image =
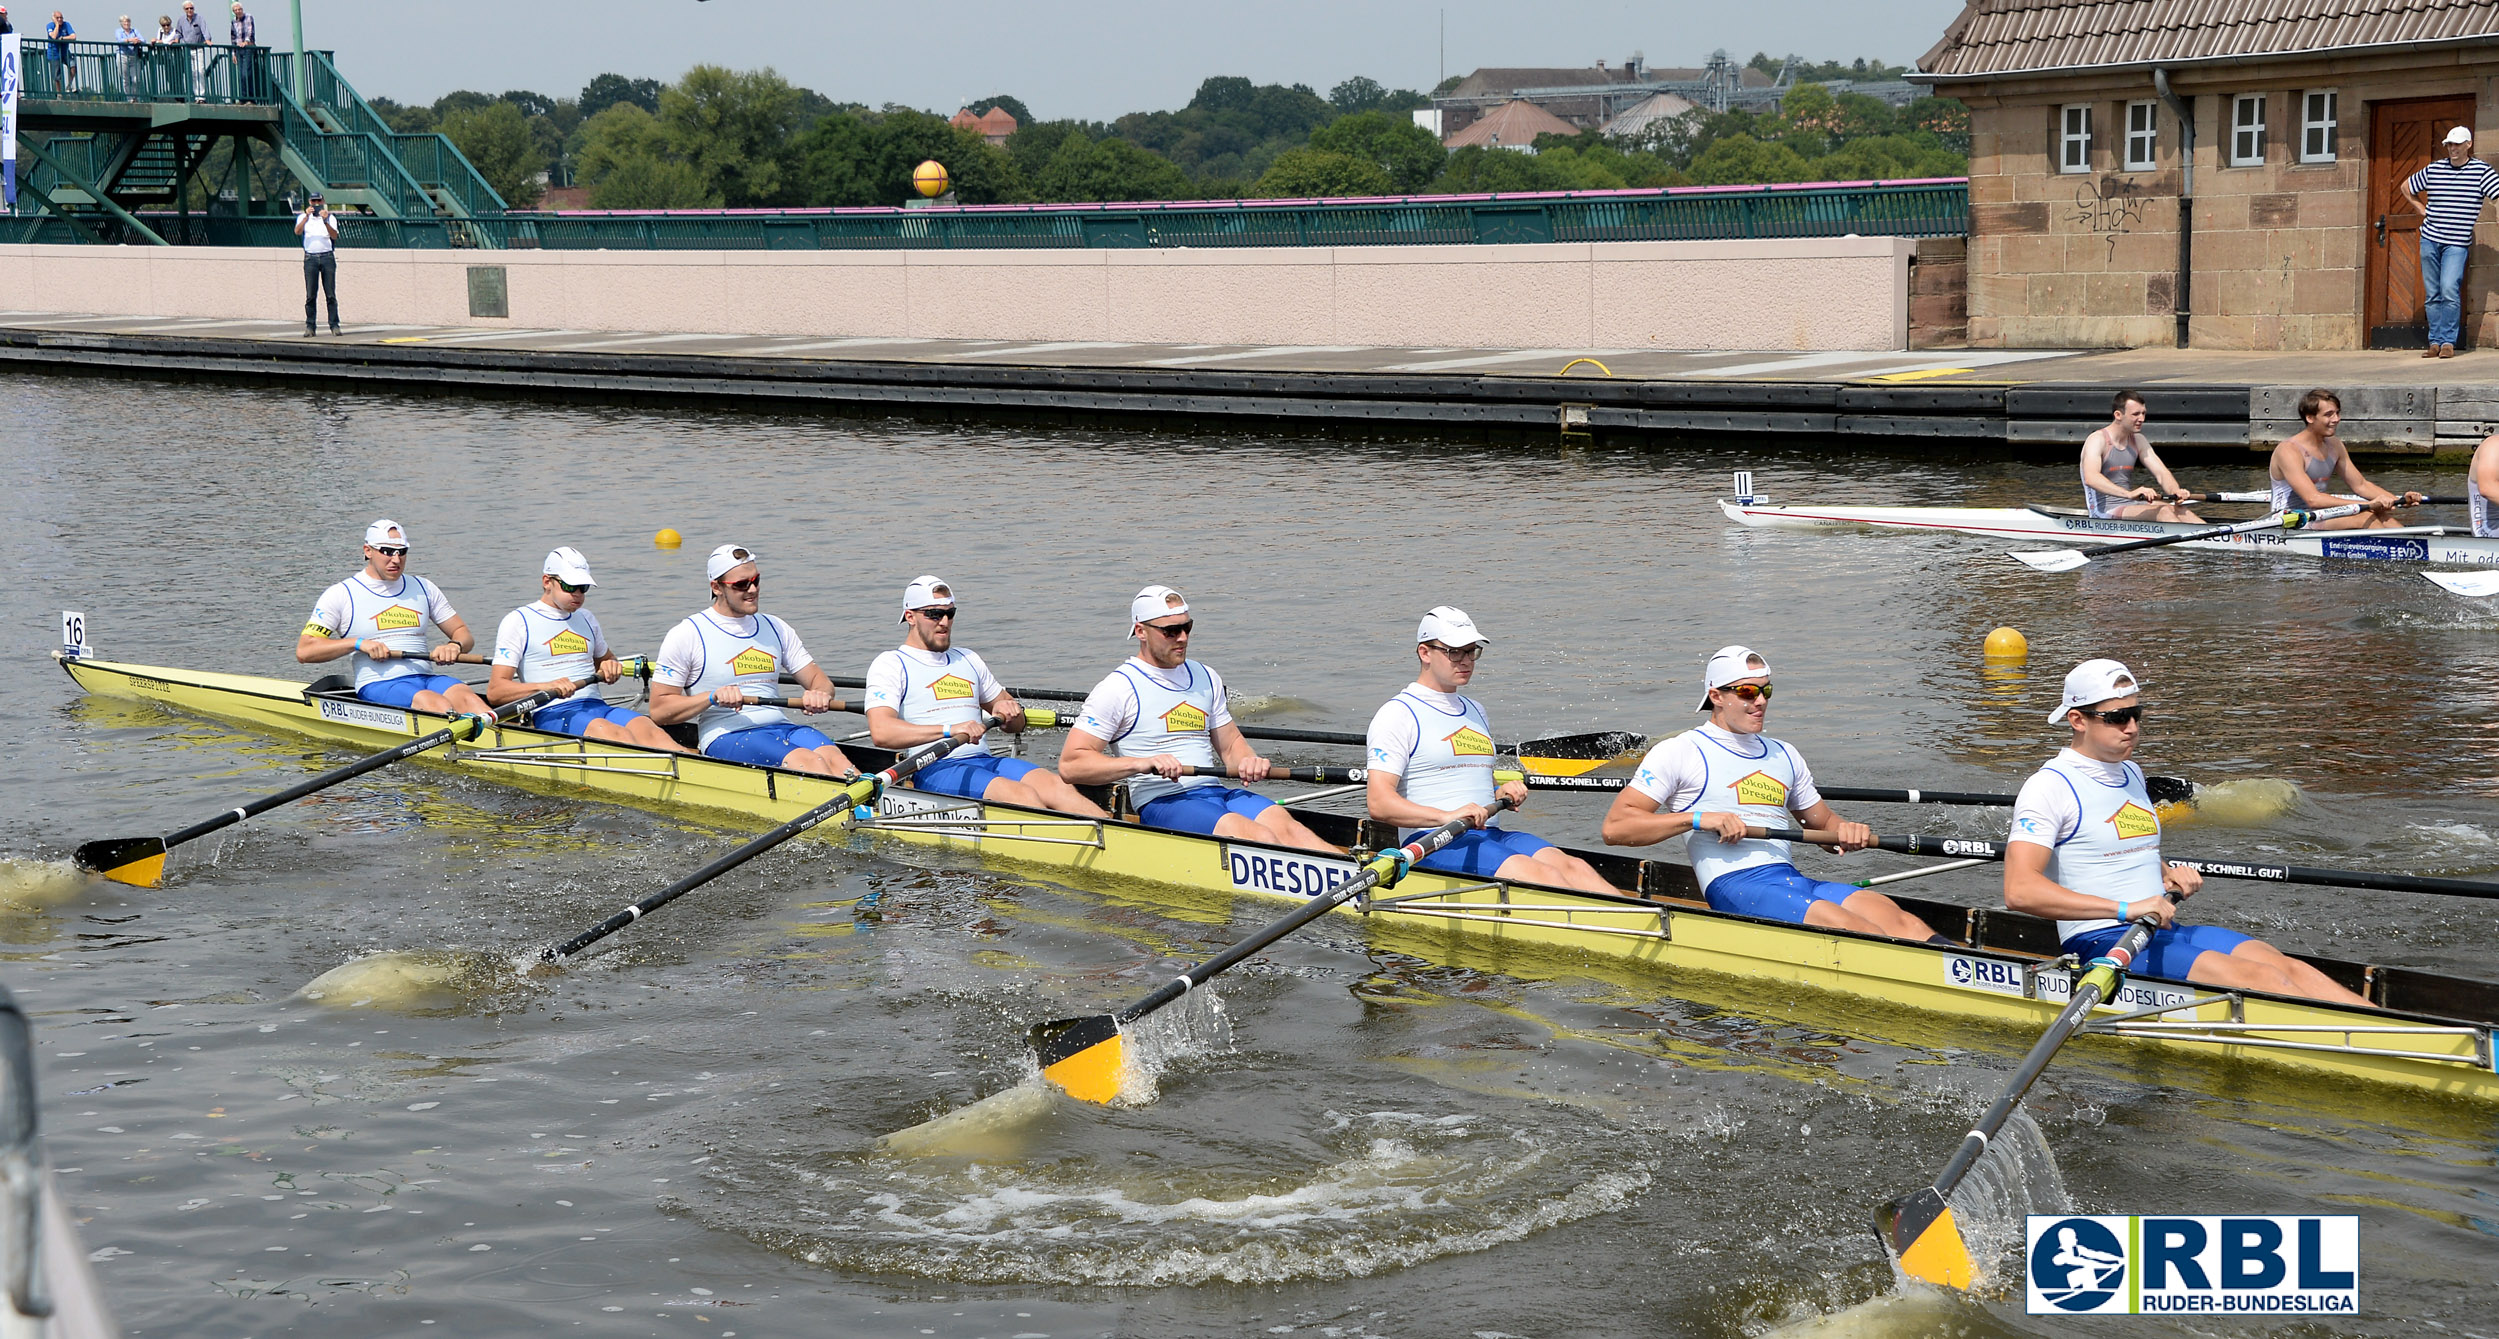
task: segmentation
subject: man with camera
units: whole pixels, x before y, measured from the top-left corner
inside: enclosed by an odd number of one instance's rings
[[[306,337],[316,336],[316,297],[326,291],[330,329],[334,336],[342,334],[336,289],[336,241],[339,235],[339,225],[328,209],[322,192],[313,192],[295,221],[294,232],[302,239],[304,257]]]

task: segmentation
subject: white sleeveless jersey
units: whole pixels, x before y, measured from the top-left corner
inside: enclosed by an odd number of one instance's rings
[[[320,597],[306,630],[363,642],[378,639],[398,653],[393,659],[375,660],[359,649],[349,656],[356,686],[407,675],[440,673],[443,669],[426,658],[430,647],[424,628],[457,617],[437,587],[423,577],[407,574],[390,590],[379,589],[360,573],[330,587]]]
[[[731,685],[777,694],[782,691],[778,678],[794,659],[790,645],[795,639],[781,620],[767,613],[754,615],[752,632],[744,635],[706,609],[684,620],[667,640],[681,646],[680,636],[690,634],[696,645],[698,668],[690,683],[680,684],[691,696],[706,696],[720,687]],[[739,729],[790,723],[792,718],[778,707],[751,704],[737,709],[711,705],[695,719],[700,747],[707,748],[721,736]],[[663,646],[663,659],[676,660],[669,646]]]
[[[1487,715],[1478,702],[1458,696],[1459,710],[1452,711],[1435,697],[1411,686],[1382,707],[1368,736],[1374,766],[1398,771],[1398,792],[1413,802],[1445,811],[1467,805],[1490,805],[1496,797],[1495,749]]]
[[[1221,679],[1210,668],[1188,659],[1176,671],[1155,670],[1133,659],[1119,667],[1089,696],[1080,726],[1093,734],[1098,723],[1114,732],[1103,737],[1115,756],[1138,757],[1168,754],[1189,765],[1213,769],[1222,766],[1210,731],[1230,719]],[[1131,803],[1138,807],[1190,787],[1222,783],[1224,778],[1199,776],[1171,780],[1145,772],[1127,781]],[[1134,709],[1122,728],[1101,720],[1097,702],[1123,680],[1127,694],[1133,695]],[[1179,686],[1164,681],[1165,674],[1173,677]]]
[[[2141,460],[2132,443],[2120,444],[2113,443],[2103,452],[2102,472],[2110,481],[2126,488],[2134,487],[2133,472]],[[2087,513],[2095,518],[2111,518],[2118,508],[2131,503],[2135,499],[2104,493],[2086,483],[2084,491]]]
[[[2062,754],[2041,767],[2040,778],[2052,778],[2069,789],[2080,816],[2071,833],[2057,833],[2044,874],[2051,880],[2075,892],[2126,903],[2163,893],[2163,868],[2159,850],[2161,824],[2140,768],[2131,762],[2122,764],[2123,784],[2110,784]],[[2121,924],[2116,918],[2058,922],[2059,940]]]
[[[2283,480],[2271,480],[2271,507],[2276,514],[2299,506],[2299,500],[2290,483]],[[2304,459],[2305,470],[2311,483],[2321,487],[2335,469],[2331,458],[2319,459]]]
[[[574,697],[591,696],[598,690],[597,659],[608,647],[595,615],[584,606],[569,616],[560,616],[543,603],[535,602],[507,613],[498,630],[492,663],[512,667],[519,682],[542,683],[565,677],[579,685]]]
[[[2467,492],[2468,506],[2473,535],[2483,537],[2499,537],[2499,499],[2488,498],[2468,474]]]
[[[863,705],[870,709],[881,707],[895,710],[903,721],[916,725],[949,727],[979,718],[982,704],[1003,692],[978,654],[951,647],[937,664],[930,664],[932,653],[900,648],[881,653],[868,671]],[[1004,757],[1013,751],[1010,738],[1004,730],[991,730],[979,742],[960,745],[948,754],[949,758],[991,754]]]
[[[1747,825],[1784,829],[1795,827],[1801,765],[1785,743],[1764,735],[1751,736],[1760,751],[1746,754],[1709,732],[1695,729],[1683,737],[1693,740],[1707,779],[1682,809],[1695,814],[1726,812],[1738,813]],[[1787,842],[1748,839],[1730,843],[1697,828],[1687,834],[1687,850],[1696,880],[1704,890],[1721,875],[1761,866],[1792,863]]]

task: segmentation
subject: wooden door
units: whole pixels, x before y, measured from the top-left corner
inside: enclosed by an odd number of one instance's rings
[[[2419,216],[2404,198],[2403,183],[2441,152],[2441,141],[2450,127],[2474,125],[2475,99],[2465,97],[2378,102],[2371,105],[2371,130],[2367,211],[2364,217],[2367,261],[2365,322],[2368,348],[2419,348],[2428,338],[2418,248]]]

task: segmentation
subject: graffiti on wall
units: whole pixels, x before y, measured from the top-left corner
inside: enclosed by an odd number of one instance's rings
[[[2109,177],[2077,185],[2071,221],[2087,231],[2106,238],[2109,261],[2113,262],[2115,248],[2120,237],[2133,230],[2142,220],[2147,202],[2135,182],[2122,178]]]

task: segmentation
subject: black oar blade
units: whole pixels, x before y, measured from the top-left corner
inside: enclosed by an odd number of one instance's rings
[[[1123,1039],[1117,1018],[1106,1014],[1052,1021],[1035,1026],[1029,1036],[1045,1077],[1079,1100],[1106,1104],[1118,1096],[1125,1067]]]
[[[1876,1213],[1877,1228],[1895,1262],[1906,1274],[1930,1283],[1959,1290],[1969,1289],[1975,1277],[1975,1267],[1947,1200],[1930,1185],[1883,1205]]]
[[[2194,786],[2184,778],[2163,776],[2146,776],[2145,780],[2148,797],[2156,804],[2172,804],[2191,803],[2194,797]]]
[[[73,855],[78,866],[102,873],[106,878],[134,886],[154,888],[161,884],[168,847],[161,837],[106,839],[82,844]]]

